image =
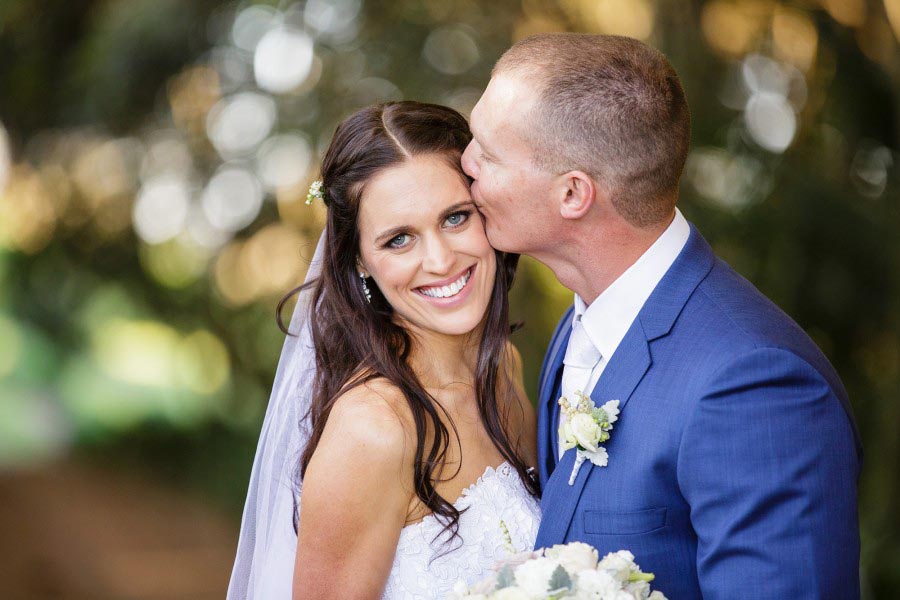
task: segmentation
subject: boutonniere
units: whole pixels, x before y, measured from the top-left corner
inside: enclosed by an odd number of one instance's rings
[[[610,439],[609,431],[613,429],[612,424],[617,420],[619,412],[619,400],[610,400],[601,407],[597,407],[591,398],[579,391],[575,391],[577,402],[573,404],[564,395],[558,401],[563,413],[566,417],[564,424],[559,427],[559,438],[564,452],[574,448],[577,452],[574,465],[568,483],[573,485],[582,464],[586,459],[596,466],[605,467],[608,463],[608,455],[606,449],[599,445]]]

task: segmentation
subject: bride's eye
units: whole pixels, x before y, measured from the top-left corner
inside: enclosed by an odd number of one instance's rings
[[[405,247],[409,242],[410,234],[399,234],[386,243],[386,247],[395,249],[399,249]]]
[[[460,211],[450,214],[445,220],[445,225],[452,227],[456,227],[461,225],[466,222],[470,214],[468,211]]]

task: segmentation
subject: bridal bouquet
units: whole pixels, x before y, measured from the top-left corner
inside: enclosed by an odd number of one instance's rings
[[[471,586],[459,582],[450,596],[451,600],[559,600],[563,599],[584,600],[667,600],[660,591],[650,591],[649,583],[655,577],[650,573],[643,573],[635,563],[633,554],[625,550],[607,554],[602,560],[598,560],[598,552],[591,546],[577,541],[564,545],[557,545],[545,550],[520,554],[506,561],[499,568],[494,576]]]

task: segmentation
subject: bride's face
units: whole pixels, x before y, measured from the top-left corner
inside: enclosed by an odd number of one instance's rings
[[[368,182],[361,198],[358,222],[360,237],[360,266],[374,281],[401,320],[414,327],[450,335],[470,333],[482,320],[490,300],[496,272],[496,260],[493,248],[488,243],[481,220],[472,202],[467,184],[458,170],[453,168],[444,156],[426,155],[411,158],[400,165],[383,171]]]

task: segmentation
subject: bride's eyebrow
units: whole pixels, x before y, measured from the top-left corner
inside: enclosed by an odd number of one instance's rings
[[[377,246],[397,236],[408,232],[413,227],[406,225],[402,225],[390,229],[378,235],[374,241]],[[438,222],[445,220],[448,216],[465,208],[473,210],[475,209],[474,203],[470,200],[466,200],[457,203],[449,207],[442,212],[438,218]]]
[[[375,238],[374,243],[377,245],[381,245],[382,243],[392,239],[397,236],[405,233],[411,228],[408,226],[399,226],[390,229],[382,233]]]
[[[459,211],[464,208],[474,209],[475,207],[474,203],[470,200],[466,200],[457,203],[451,206],[442,212],[438,220],[440,223],[444,220],[450,215]]]

